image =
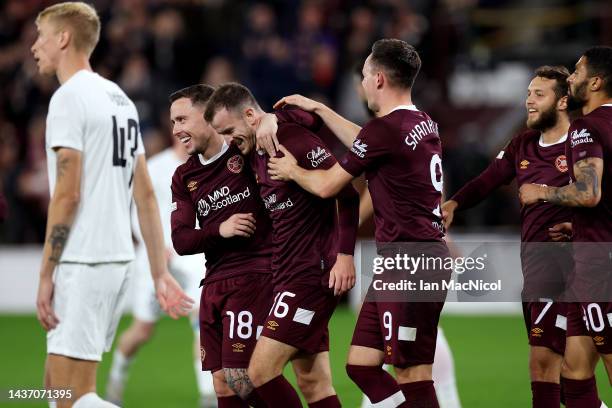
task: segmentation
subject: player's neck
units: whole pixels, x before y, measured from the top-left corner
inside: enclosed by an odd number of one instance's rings
[[[211,139],[207,148],[202,154],[202,157],[206,160],[210,159],[220,152],[223,146],[225,139],[220,135],[216,133]]]
[[[554,144],[558,142],[561,138],[567,134],[570,125],[569,118],[564,114],[559,114],[557,122],[555,126],[542,132],[541,134],[542,140],[545,144]]]
[[[81,70],[85,70],[92,71],[91,66],[87,57],[81,54],[72,52],[67,54],[62,58],[60,60],[56,71],[56,75],[60,84],[63,84],[71,78],[76,73]]]
[[[403,92],[389,90],[386,94],[382,95],[381,101],[379,105],[379,109],[375,116],[380,117],[385,116],[391,112],[395,107],[403,105],[413,105],[410,92],[403,91]]]
[[[591,95],[587,102],[582,109],[582,114],[586,115],[590,113],[594,110],[605,104],[612,104],[612,98],[609,97],[601,92],[591,94]]]

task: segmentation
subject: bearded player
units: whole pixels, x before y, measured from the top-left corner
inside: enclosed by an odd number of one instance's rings
[[[521,258],[524,281],[523,298],[523,311],[530,347],[529,362],[533,408],[560,406],[560,378],[562,357],[565,349],[566,327],[565,303],[561,303],[573,265],[572,253],[555,244],[538,244],[544,242],[569,240],[571,232],[572,209],[546,202],[542,202],[521,208]],[[569,71],[564,67],[543,66],[537,69],[528,89],[525,105],[528,114],[526,124],[529,129],[518,134],[498,155],[485,171],[469,182],[442,206],[446,227],[450,227],[456,211],[462,211],[476,205],[492,193],[495,189],[516,179],[519,186],[535,182],[558,187],[566,186],[570,182],[565,150],[569,121],[567,109],[567,95]],[[544,303],[539,299],[548,299]]]
[[[612,47],[599,46],[588,49],[577,62],[575,70],[568,79],[570,107],[580,108],[584,116],[573,121],[570,126],[567,147],[568,164],[573,182],[564,188],[532,184],[523,185],[520,190],[521,201],[526,205],[533,205],[542,201],[574,208],[573,228],[575,279],[572,285],[581,310],[571,309],[568,318],[568,336],[562,371],[562,381],[566,407],[571,408],[577,407],[596,408],[602,406],[594,389],[595,380],[594,373],[599,354],[603,360],[610,380],[612,382],[612,272],[612,146]],[[577,332],[586,329],[588,335],[570,336],[570,330]]]

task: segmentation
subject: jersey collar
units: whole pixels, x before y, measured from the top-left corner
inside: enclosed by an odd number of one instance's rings
[[[391,113],[397,110],[403,109],[405,110],[418,111],[417,107],[413,104],[411,105],[399,105],[392,109],[389,113]]]
[[[566,142],[567,138],[567,133],[565,133],[557,142],[553,143],[545,143],[543,140],[542,135],[540,135],[539,142],[539,146],[542,147],[548,147]]]
[[[229,146],[225,141],[224,142],[220,151],[208,160],[204,158],[202,154],[198,154],[199,159],[202,165],[207,165],[212,163],[218,159],[220,157],[228,150]]]

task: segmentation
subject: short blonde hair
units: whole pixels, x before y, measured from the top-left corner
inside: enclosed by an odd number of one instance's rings
[[[70,26],[72,35],[73,45],[77,51],[85,52],[90,56],[99,40],[100,32],[100,19],[94,7],[88,4],[81,2],[63,2],[48,7],[40,12],[36,20],[37,26],[44,18],[55,24],[59,30]]]

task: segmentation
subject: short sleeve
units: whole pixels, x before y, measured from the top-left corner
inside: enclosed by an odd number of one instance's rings
[[[317,169],[329,169],[337,162],[328,146],[316,135],[303,127],[295,125],[288,125],[281,128],[281,136],[283,145],[294,155],[300,166],[308,170]]]
[[[603,147],[601,142],[601,138],[598,131],[587,118],[581,118],[572,122],[569,131],[569,145],[571,152],[571,167],[578,162],[587,158],[603,158]]]
[[[347,172],[356,177],[372,166],[381,159],[388,155],[389,149],[385,141],[385,135],[387,131],[386,127],[380,120],[373,120],[364,127],[357,136],[350,150],[342,159],[339,163]]]
[[[46,145],[50,148],[66,147],[81,151],[83,150],[83,139],[85,131],[85,109],[78,97],[70,92],[60,90],[54,94],[50,102],[46,125]]]
[[[144,143],[143,143],[141,130],[140,127],[140,123],[137,128],[137,143],[136,147],[135,156],[142,155],[146,154],[145,153]]]

